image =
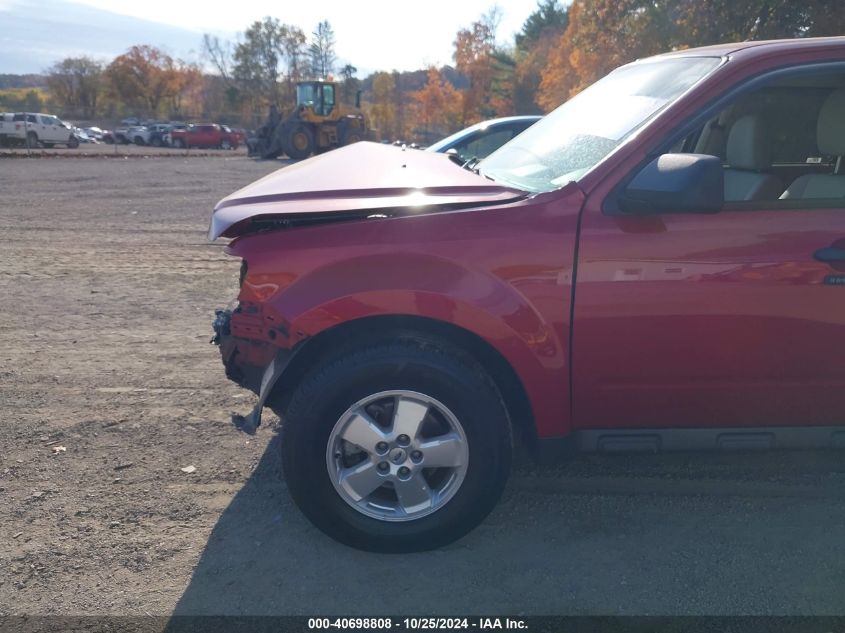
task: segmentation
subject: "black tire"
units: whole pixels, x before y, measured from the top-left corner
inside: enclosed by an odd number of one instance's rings
[[[305,124],[300,123],[292,126],[285,135],[285,144],[284,151],[287,156],[296,160],[307,158],[313,154],[315,145],[314,136],[310,128]]]
[[[409,552],[430,550],[455,541],[474,529],[497,504],[510,471],[511,437],[508,416],[498,390],[481,366],[468,355],[446,343],[410,337],[372,342],[339,353],[305,376],[293,393],[283,414],[282,441],[283,467],[288,487],[295,502],[311,522],[330,537],[355,548],[379,552]],[[468,449],[468,461],[463,481],[451,499],[432,513],[413,520],[399,521],[380,520],[364,514],[345,501],[337,492],[329,476],[326,453],[333,428],[350,406],[369,396],[391,390],[413,391],[435,399],[447,407],[457,418],[464,432]]]
[[[134,144],[139,145],[137,146],[142,146],[146,145],[146,144],[143,138],[139,136],[135,136],[133,140]]]
[[[37,133],[30,131],[26,135],[26,146],[31,149],[39,148],[39,143]]]
[[[72,136],[68,139],[67,146],[67,147],[71,149],[75,149],[78,148],[79,144],[79,140],[76,136]]]
[[[233,149],[231,141],[228,139],[222,139],[219,145],[219,149],[224,150],[229,150]]]
[[[176,148],[181,149],[185,148],[185,143],[183,139],[179,138],[172,140],[172,146]]]
[[[150,144],[154,147],[162,147],[162,140],[159,136],[154,136]]]
[[[364,140],[363,133],[361,129],[345,126],[341,131],[339,141],[341,146],[352,144]]]

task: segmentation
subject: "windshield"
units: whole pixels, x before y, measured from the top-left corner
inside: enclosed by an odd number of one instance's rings
[[[533,126],[489,156],[482,164],[480,172],[493,179],[524,190],[537,192],[553,190],[581,177],[659,111],[699,81],[720,63],[720,59],[711,57],[683,57],[636,63],[621,67],[565,103]]]

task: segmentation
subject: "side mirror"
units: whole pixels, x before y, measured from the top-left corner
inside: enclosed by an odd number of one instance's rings
[[[627,186],[619,198],[619,206],[623,213],[639,215],[661,213],[715,213],[720,211],[724,203],[724,173],[720,159],[715,156],[699,154],[664,154],[655,159],[640,171]]]

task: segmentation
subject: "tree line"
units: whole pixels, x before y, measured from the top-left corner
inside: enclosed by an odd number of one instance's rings
[[[614,68],[629,61],[664,51],[721,42],[845,34],[845,16],[840,0],[574,0],[566,7],[558,0],[540,0],[511,42],[497,40],[501,12],[496,6],[456,33],[453,43],[453,66],[433,67],[414,72],[378,71],[361,80],[351,63],[338,68],[334,33],[328,20],[321,21],[311,33],[271,17],[252,23],[234,43],[205,34],[202,61],[182,61],[148,45],[134,46],[107,64],[85,57],[68,58],[54,64],[47,72],[47,87],[53,103],[67,116],[91,119],[130,114],[178,119],[210,119],[253,127],[260,124],[271,104],[284,112],[293,108],[295,84],[302,79],[332,78],[339,83],[341,101],[351,107],[359,90],[363,92],[363,108],[381,138],[428,142],[474,122],[502,115],[546,113]]]

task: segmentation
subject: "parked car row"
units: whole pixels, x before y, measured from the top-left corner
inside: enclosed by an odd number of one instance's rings
[[[202,124],[198,125],[181,122],[150,122],[138,123],[137,120],[129,119],[122,122],[122,126],[115,129],[113,135],[114,142],[125,144],[148,145],[159,147],[187,148],[191,147],[206,148],[235,149],[245,142],[246,136],[244,132],[239,130],[234,130],[228,126],[219,124]]]
[[[0,117],[0,145],[22,145],[32,147],[52,147],[59,144],[74,148],[81,143],[109,143],[145,145],[157,147],[235,149],[246,142],[246,133],[220,124],[207,124],[195,125],[182,122],[162,122],[140,121],[136,118],[124,119],[120,126],[111,131],[96,127],[81,128],[65,122],[53,115],[41,113],[2,113]],[[463,163],[471,159],[480,160],[537,121],[541,117],[509,117],[479,123],[444,139],[426,149],[430,151],[452,154],[456,161]]]
[[[134,118],[121,121],[121,125],[112,131],[96,127],[81,128],[63,121],[54,115],[42,113],[20,112],[16,113],[0,113],[0,146],[52,147],[58,145],[75,148],[81,143],[109,143],[147,145],[156,147],[237,149],[246,139],[245,133],[220,124],[207,124],[197,125],[180,122],[141,122]]]

